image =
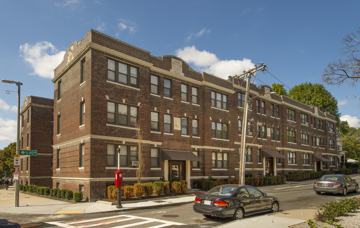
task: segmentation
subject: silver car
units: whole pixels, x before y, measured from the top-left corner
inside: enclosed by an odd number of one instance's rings
[[[345,196],[350,192],[357,192],[359,188],[358,184],[355,180],[348,176],[343,174],[328,174],[330,175],[325,175],[320,178],[319,180],[315,181],[313,187],[314,191],[318,194],[326,193],[341,194]]]

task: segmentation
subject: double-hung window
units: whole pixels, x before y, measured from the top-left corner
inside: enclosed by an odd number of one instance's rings
[[[272,111],[271,109],[272,112],[271,113],[272,117],[279,117],[280,115],[279,109],[279,105],[275,104],[272,104],[271,107]]]
[[[163,96],[166,97],[172,97],[172,81],[169,79],[164,78],[164,87]]]
[[[137,107],[124,104],[117,104],[113,102],[107,102],[107,122],[111,124],[123,125],[124,126],[136,127],[137,125],[138,113],[138,109]]]
[[[60,168],[60,149],[57,149],[56,152],[56,168]]]
[[[301,124],[306,125],[308,125],[308,115],[303,113],[301,113],[300,116]]]
[[[296,143],[296,133],[294,128],[289,127],[287,130],[287,141],[292,143]]]
[[[188,86],[185,84],[181,84],[181,101],[188,102]]]
[[[172,133],[172,118],[171,114],[164,114],[164,133]]]
[[[193,161],[192,163],[192,167],[195,168],[200,168],[200,162],[198,161]],[[197,150],[192,151],[192,153],[197,157],[199,157],[199,151]]]
[[[265,103],[264,101],[260,100],[257,99],[256,101],[257,113],[260,114],[266,114]]]
[[[159,113],[157,112],[151,112],[151,130],[155,131],[159,131],[160,130],[159,125]]]
[[[197,119],[193,119],[192,122],[192,135],[195,136],[199,136],[199,120]]]
[[[57,100],[61,99],[62,91],[62,82],[60,79],[57,84]]]
[[[212,122],[212,136],[213,138],[224,139],[228,139],[228,125],[225,123],[216,122]]]
[[[289,109],[287,110],[288,118],[287,119],[291,121],[296,121],[295,116],[295,110]]]
[[[188,118],[186,117],[182,117],[181,120],[181,135],[188,135]]]
[[[220,93],[212,91],[211,92],[211,103],[212,107],[218,108],[220,109],[224,109],[226,110],[228,106],[228,99],[227,95]]]
[[[306,153],[304,153],[303,156],[303,164],[309,165],[310,163],[310,154]]]
[[[296,153],[294,152],[288,152],[288,164],[296,164]]]
[[[266,129],[266,125],[262,124],[259,124],[258,127],[257,137],[260,138],[265,138],[267,137],[266,133],[267,135]]]
[[[251,147],[247,147],[246,150],[245,157],[245,161],[249,163],[253,162],[252,161],[252,148]]]
[[[192,87],[192,95],[191,93],[192,101],[190,101],[194,104],[199,104],[198,95],[198,88],[194,87]]]
[[[228,153],[222,152],[212,152],[212,167],[215,168],[220,168],[227,169],[228,167]]]
[[[127,64],[108,59],[108,66],[107,80],[117,82],[126,85],[128,85],[137,87],[138,83],[138,68]]]
[[[240,119],[238,119],[238,134],[241,134],[242,132],[242,120]]]
[[[160,162],[159,149],[157,148],[151,148],[151,166],[152,168],[156,168],[160,167]]]
[[[85,66],[85,58],[83,58],[80,63],[80,85],[83,81],[84,83],[84,78],[85,74],[84,76]]]
[[[154,94],[158,95],[159,93],[159,77],[154,75],[151,75],[151,80],[150,78],[151,84],[150,88],[151,87],[150,89],[151,93],[152,94]]]
[[[85,144],[81,143],[79,146],[79,167],[84,167],[84,162],[85,148]]]
[[[81,101],[80,104],[80,125],[83,125],[85,122],[84,123],[85,119],[85,101]]]
[[[60,134],[61,132],[61,113],[59,112],[57,116],[57,134]]]
[[[245,93],[241,92],[238,92],[238,107],[244,107],[245,101]]]
[[[127,145],[116,145],[108,144],[107,147],[107,165],[110,166],[117,166],[118,162],[119,162],[117,158],[118,158],[117,153],[121,153],[119,154],[120,160],[120,167],[126,167],[137,166],[135,162],[139,161],[138,160],[138,151],[137,146]]]
[[[280,128],[278,127],[272,127],[274,128],[270,128],[271,139],[273,140],[280,141]]]

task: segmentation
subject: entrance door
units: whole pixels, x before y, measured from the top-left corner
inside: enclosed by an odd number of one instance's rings
[[[317,171],[321,171],[321,161],[317,161],[316,164],[316,169]]]
[[[170,159],[169,164],[169,181],[172,181],[185,180],[185,162],[183,161],[171,161]]]
[[[274,164],[273,159],[275,159],[271,157],[267,157],[265,161],[266,162],[265,165],[266,165],[265,170],[265,174],[268,175],[274,175]]]

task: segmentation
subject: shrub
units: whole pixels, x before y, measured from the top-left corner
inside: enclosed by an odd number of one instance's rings
[[[134,184],[133,188],[135,198],[136,197],[142,197],[144,194],[144,185],[141,183],[136,183],[137,184]]]
[[[181,193],[186,193],[187,191],[187,182],[185,180],[181,180],[183,181],[180,181],[181,187],[180,185],[181,189]]]
[[[159,195],[163,194],[164,190],[164,182],[158,181],[159,182],[154,182],[153,185],[153,193],[157,196],[161,196]]]
[[[73,195],[73,200],[76,202],[78,202],[82,201],[83,197],[82,192],[75,192]]]
[[[117,197],[117,188],[113,185],[109,186],[107,188],[107,196],[109,200],[115,200]]]
[[[152,182],[149,182],[141,184],[143,185],[143,189],[144,189],[145,196],[152,196],[153,192],[153,184]]]
[[[44,187],[43,190],[44,195],[49,196],[50,194],[50,188],[48,187]]]
[[[171,184],[171,192],[176,193],[181,193],[182,191],[181,186],[181,182],[179,181],[173,181]]]
[[[65,199],[69,200],[73,199],[73,192],[69,190],[66,190],[65,195]]]
[[[360,208],[360,199],[358,198],[350,198],[348,199],[344,199],[337,201],[329,202],[323,205],[319,210],[317,215],[318,219],[324,222],[331,222],[335,221],[337,217],[346,215],[349,213],[356,212],[356,210]]]
[[[164,193],[165,195],[169,195],[170,193],[170,182],[166,181],[164,182],[163,183]]]
[[[124,198],[127,199],[134,197],[134,186],[124,186]]]

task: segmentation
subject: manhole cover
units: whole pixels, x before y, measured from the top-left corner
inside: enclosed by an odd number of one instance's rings
[[[160,203],[166,202],[167,201],[160,200],[157,200],[153,202]]]
[[[169,217],[174,218],[175,217],[179,217],[179,215],[173,214],[164,214],[166,215],[162,215],[162,217]]]

